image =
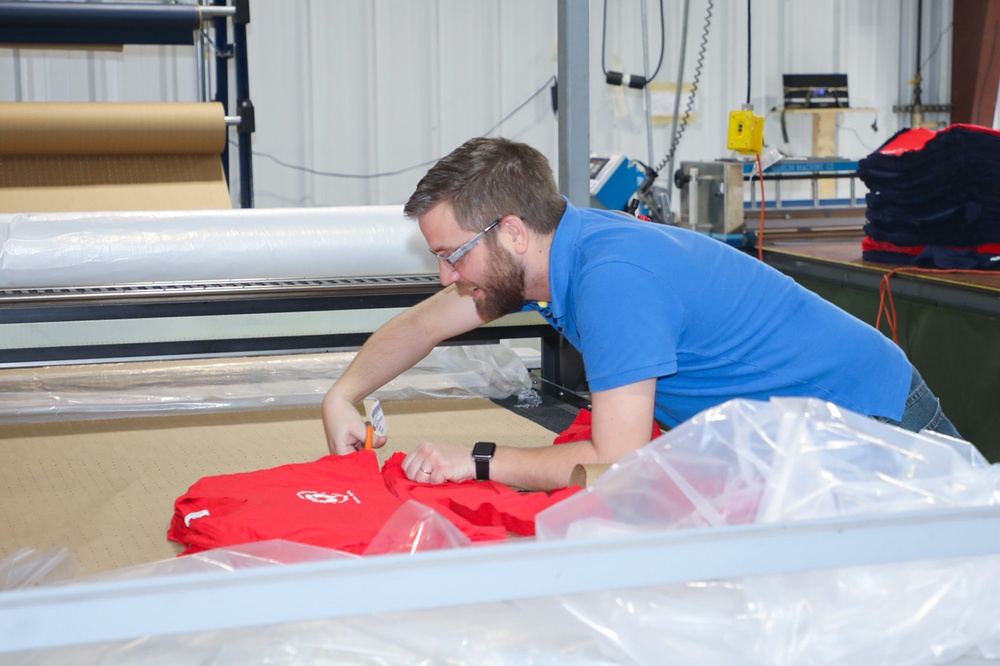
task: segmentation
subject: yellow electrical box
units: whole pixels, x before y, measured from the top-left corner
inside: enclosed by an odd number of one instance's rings
[[[742,154],[760,154],[763,150],[763,139],[764,117],[755,115],[752,109],[737,110],[730,113],[727,148]]]

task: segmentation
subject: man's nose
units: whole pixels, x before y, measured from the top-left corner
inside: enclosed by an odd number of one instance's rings
[[[449,264],[443,260],[439,260],[439,280],[442,286],[446,287],[458,281],[460,277],[457,271]]]

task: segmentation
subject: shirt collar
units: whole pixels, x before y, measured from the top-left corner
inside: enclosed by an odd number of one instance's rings
[[[551,300],[548,305],[552,316],[556,319],[560,319],[566,314],[566,303],[571,277],[573,257],[572,249],[579,234],[581,223],[580,209],[575,208],[567,199],[566,208],[553,237],[549,255],[549,280]]]

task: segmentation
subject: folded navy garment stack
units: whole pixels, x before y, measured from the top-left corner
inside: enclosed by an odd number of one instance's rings
[[[995,187],[1000,180],[1000,132],[980,126],[956,124],[941,130],[910,128],[899,131],[878,149],[858,162],[858,175],[868,188],[865,231],[862,252],[864,260],[939,269],[985,270],[1000,269],[1000,188]]]

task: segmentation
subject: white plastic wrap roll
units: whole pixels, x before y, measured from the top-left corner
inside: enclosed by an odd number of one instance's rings
[[[105,286],[144,283],[310,279],[371,276],[437,274],[439,264],[431,255],[416,223],[404,217],[401,206],[369,206],[357,207],[108,213],[49,213],[0,215],[0,289],[60,287]]]

